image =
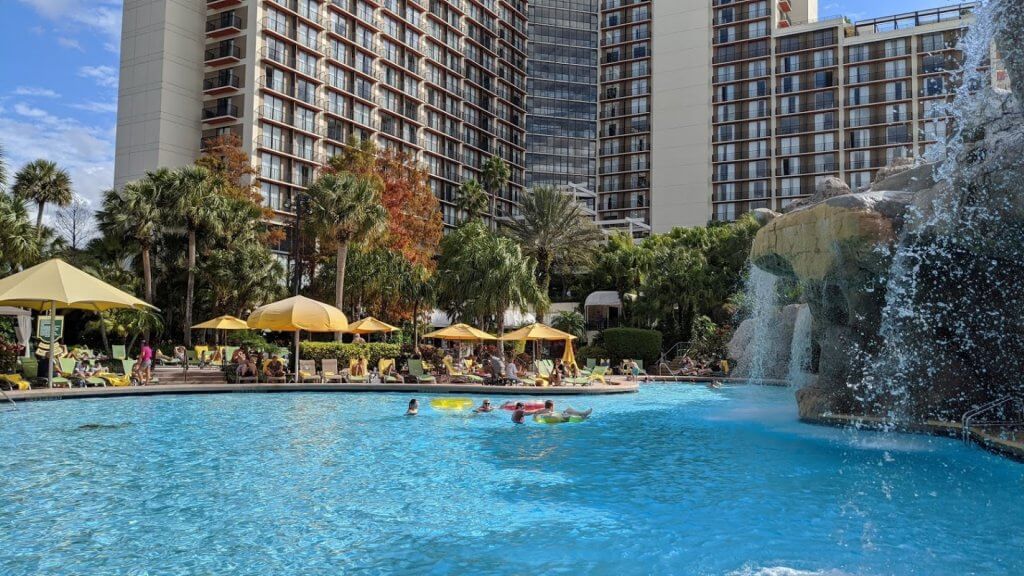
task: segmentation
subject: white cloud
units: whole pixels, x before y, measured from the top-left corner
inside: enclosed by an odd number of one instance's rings
[[[93,101],[71,105],[72,108],[99,113],[117,113],[117,101],[114,100],[109,102],[99,102]]]
[[[74,39],[65,37],[58,37],[57,41],[59,45],[63,46],[63,47],[77,50],[81,52],[85,51],[84,49],[78,41]]]
[[[8,156],[8,164],[13,173],[27,162],[41,158],[52,160],[68,171],[72,179],[74,191],[91,202],[97,202],[103,191],[110,188],[113,182],[115,128],[112,123],[108,125],[89,125],[72,118],[57,116],[39,108],[22,103],[14,103],[12,115],[0,110],[0,142]]]
[[[79,68],[78,75],[83,77],[92,78],[99,85],[105,87],[116,87],[118,83],[118,71],[112,66],[101,65],[99,66],[84,66]]]
[[[94,29],[106,35],[116,42],[120,35],[121,29],[121,0],[21,0],[21,2],[30,5],[43,16],[60,24],[65,24],[69,21]]]
[[[13,92],[14,95],[28,97],[59,98],[60,94],[52,90],[40,87],[26,86],[18,86]]]

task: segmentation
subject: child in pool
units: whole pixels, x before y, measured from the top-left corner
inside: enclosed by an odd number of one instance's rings
[[[407,410],[405,414],[407,416],[414,416],[418,414],[418,401],[415,399],[410,399]]]

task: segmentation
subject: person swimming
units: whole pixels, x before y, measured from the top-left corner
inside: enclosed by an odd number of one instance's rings
[[[413,416],[418,415],[418,407],[419,407],[417,399],[410,399],[407,410],[405,414],[407,416]]]
[[[707,386],[710,389],[719,389],[723,387],[723,385],[721,381],[720,381],[715,380],[708,383]]]
[[[474,410],[475,413],[485,413],[492,412],[494,409],[489,400],[490,399],[485,399],[479,407]]]
[[[576,417],[585,420],[592,414],[593,408],[584,411],[580,411],[570,407],[560,412],[556,412],[553,400],[546,400],[543,409],[533,413],[534,416],[543,416],[550,422],[553,418],[562,421],[569,421],[572,417]]]
[[[518,424],[523,424],[525,421],[525,416],[529,414],[535,414],[540,412],[540,410],[527,410],[523,402],[516,402],[512,417],[512,422]]]

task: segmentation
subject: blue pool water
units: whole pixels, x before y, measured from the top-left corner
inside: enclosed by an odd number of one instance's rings
[[[108,399],[23,403],[19,412],[0,413],[0,574],[453,574],[981,574],[1024,574],[1024,466],[947,439],[820,428],[797,423],[791,390],[753,387],[712,390],[688,385],[648,385],[637,395],[572,399],[575,407],[595,407],[593,420],[582,424],[514,426],[505,412],[478,416],[433,412],[422,395],[423,413],[414,419],[401,416],[409,397],[396,394],[249,394]]]

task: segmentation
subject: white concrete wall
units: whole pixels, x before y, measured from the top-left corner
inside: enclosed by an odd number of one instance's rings
[[[667,232],[673,228],[705,225],[711,217],[711,171],[712,67],[711,2],[707,0],[665,0],[653,3],[652,39],[652,128],[651,225],[655,233]]]
[[[115,169],[115,186],[119,187],[159,167],[177,167],[191,163],[198,156],[201,133],[203,62],[206,4],[195,0],[125,0],[122,31]]]

